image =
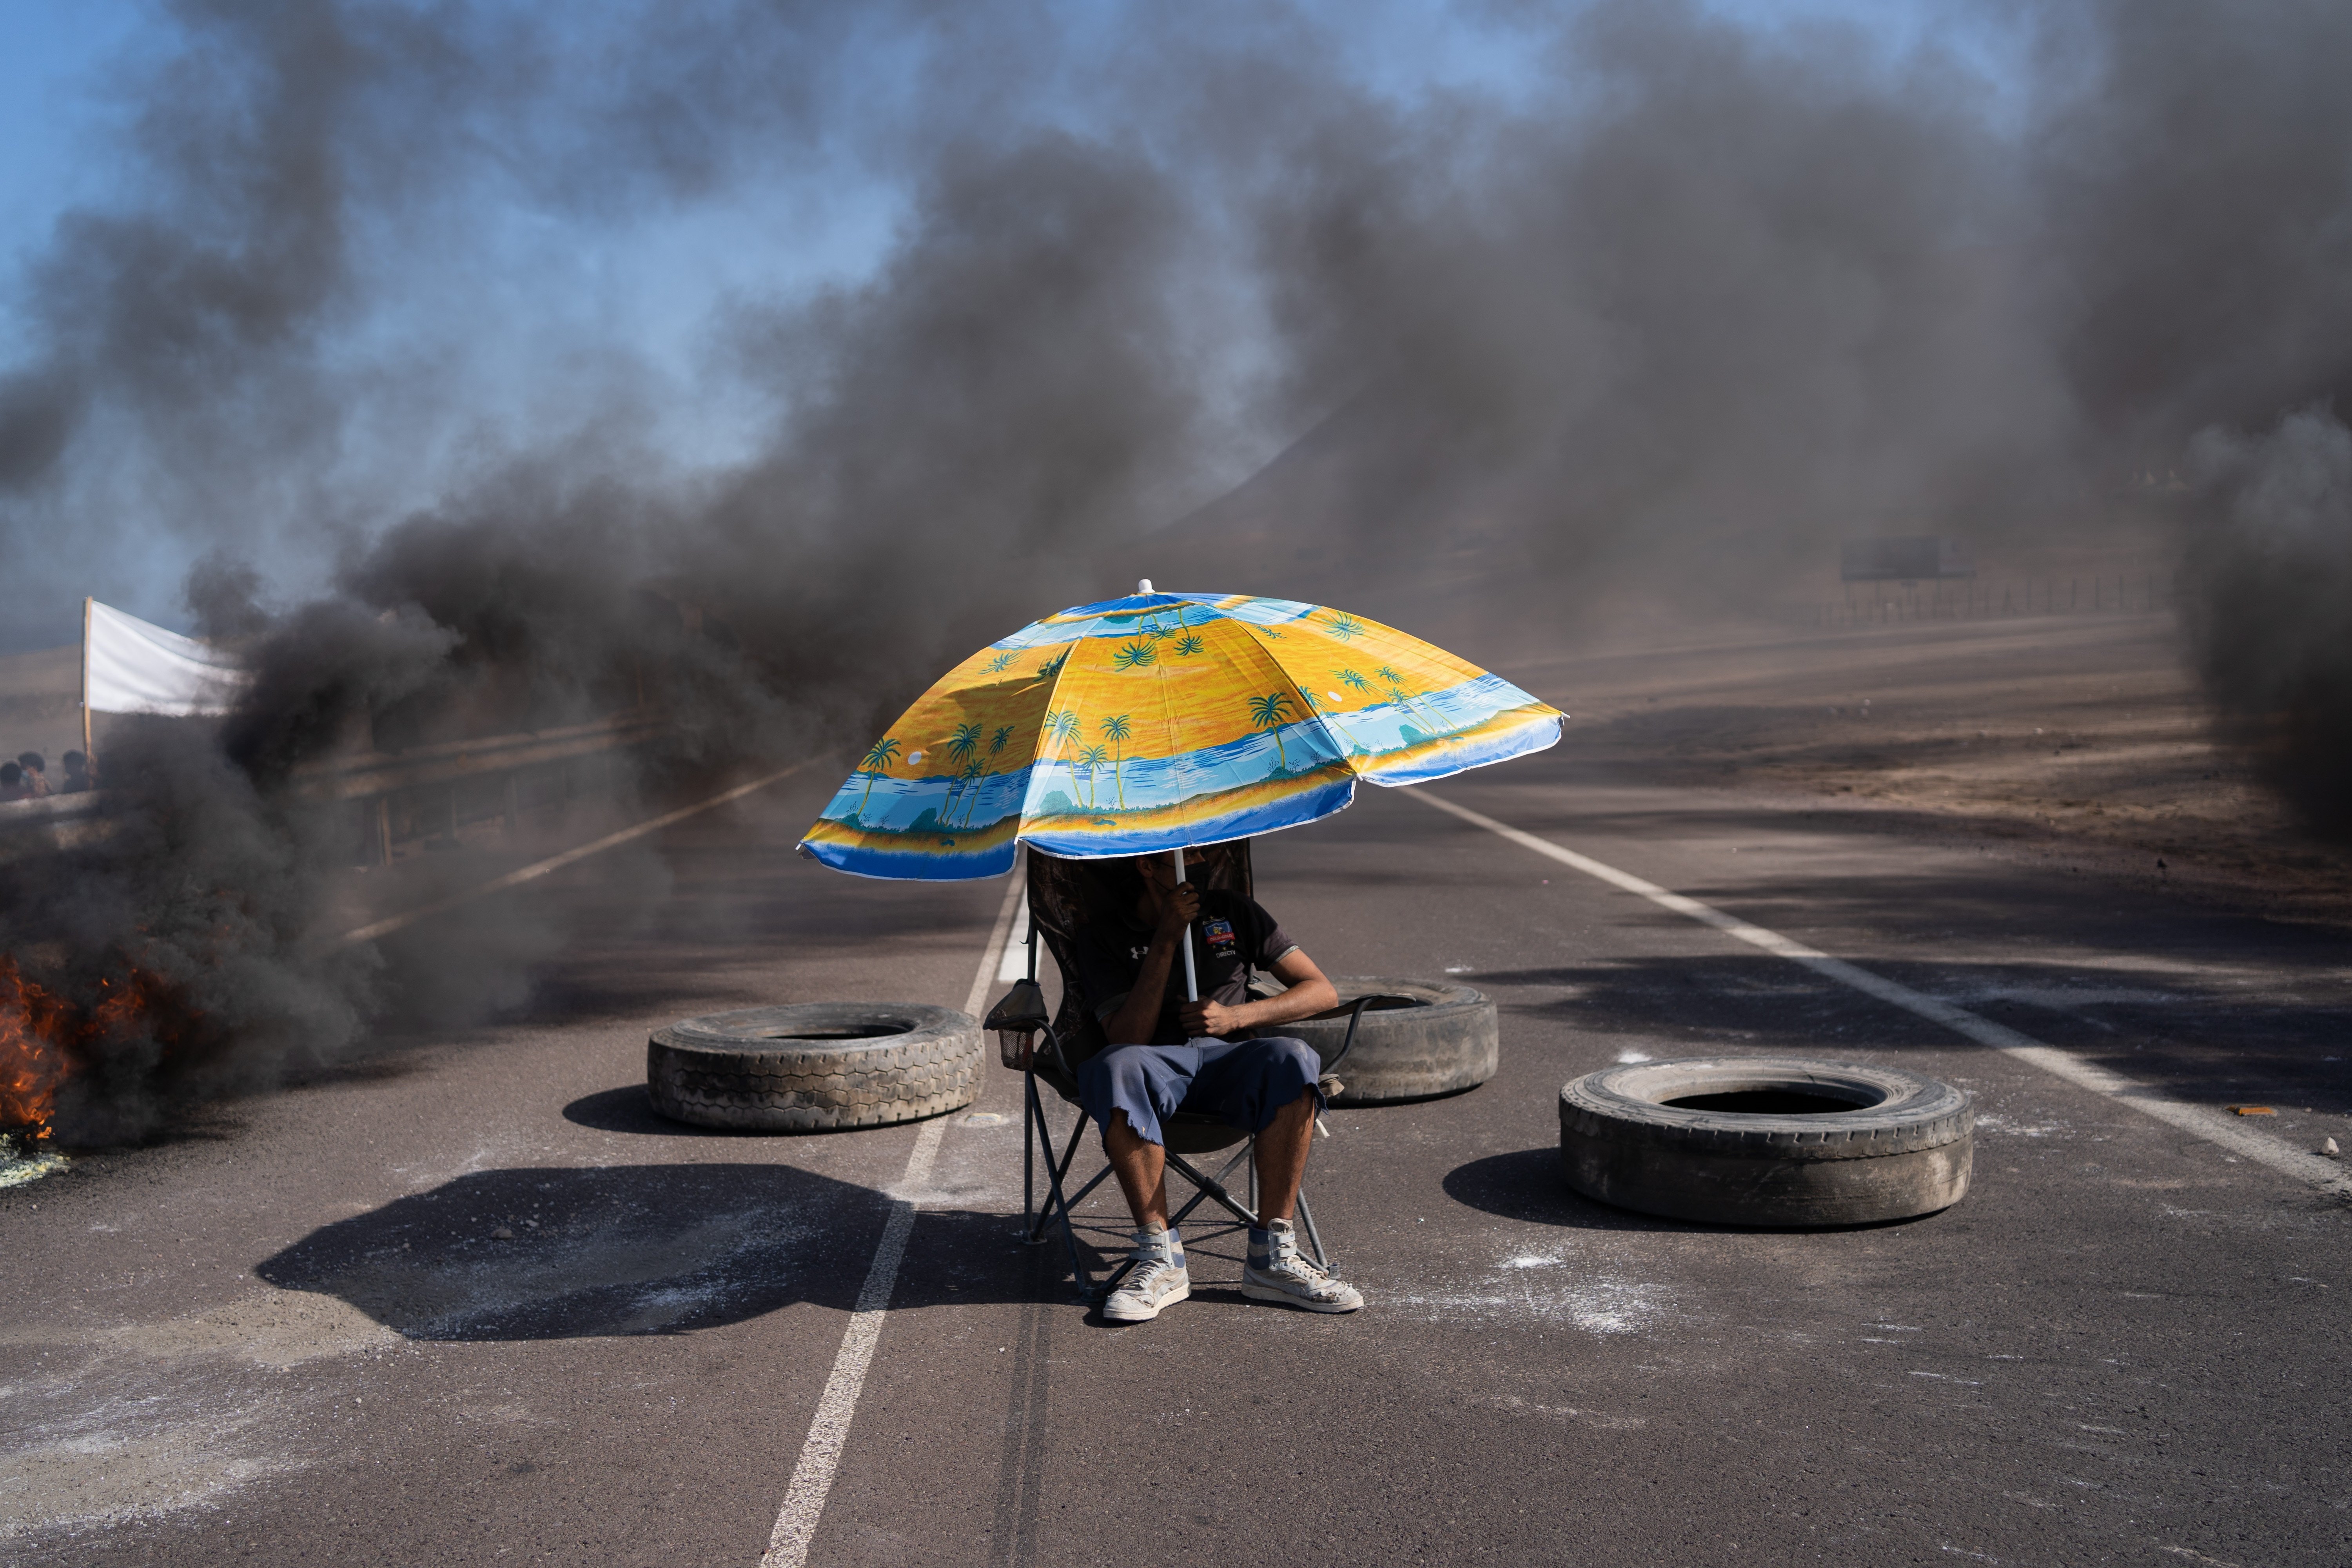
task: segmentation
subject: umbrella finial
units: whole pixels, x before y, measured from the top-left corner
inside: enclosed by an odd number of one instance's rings
[[[1149,578],[1139,579],[1137,586],[1137,595],[1148,595],[1155,593],[1151,582]]]

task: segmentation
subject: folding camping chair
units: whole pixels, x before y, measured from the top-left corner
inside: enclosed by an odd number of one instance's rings
[[[1076,1076],[1079,1064],[1108,1047],[1092,998],[1085,993],[1075,958],[1076,933],[1083,923],[1119,918],[1118,900],[1135,898],[1133,876],[1124,861],[1065,859],[1024,849],[1030,927],[1026,977],[992,1009],[983,1026],[998,1035],[1003,1064],[1024,1072],[1024,1240],[1043,1245],[1049,1226],[1059,1223],[1080,1295],[1094,1301],[1108,1296],[1134,1263],[1124,1259],[1097,1286],[1081,1257],[1072,1217],[1076,1207],[1113,1173],[1108,1163],[1074,1194],[1065,1185],[1087,1127]],[[1170,1216],[1171,1226],[1181,1225],[1203,1201],[1215,1203],[1243,1226],[1257,1226],[1255,1135],[1229,1127],[1210,1115],[1179,1110],[1162,1123],[1167,1168],[1193,1184],[1194,1194]],[[1202,889],[1251,896],[1254,884],[1247,839],[1189,852],[1185,877]],[[1341,1089],[1335,1072],[1349,1052],[1366,997],[1317,1016],[1350,1019],[1339,1049],[1320,1063],[1319,1078],[1327,1097]],[[1035,976],[1040,937],[1055,959],[1063,981],[1062,1003],[1050,1019]],[[1059,1154],[1038,1087],[1041,1080],[1079,1113]],[[1303,1184],[1297,1199],[1299,1219],[1318,1266],[1329,1266]],[[1213,1176],[1190,1158],[1221,1152],[1241,1145]],[[1224,1186],[1237,1164],[1249,1169],[1245,1203]],[[1041,1144],[1045,1154],[1046,1200],[1041,1208],[1035,1194],[1036,1152]]]

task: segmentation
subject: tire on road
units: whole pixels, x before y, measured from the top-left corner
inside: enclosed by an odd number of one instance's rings
[[[1344,1106],[1392,1103],[1428,1099],[1472,1089],[1492,1078],[1498,1067],[1498,1034],[1496,1005],[1479,990],[1458,984],[1386,977],[1335,977],[1342,1008],[1362,995],[1375,998],[1362,1015],[1352,1049],[1336,1071],[1345,1088],[1333,1102]],[[1343,1012],[1286,1023],[1267,1032],[1304,1039],[1327,1065],[1337,1056],[1347,1033],[1348,1020]]]
[[[1888,1068],[1782,1059],[1699,1058],[1615,1066],[1571,1081],[1559,1091],[1561,1145],[1567,1183],[1578,1192],[1614,1206],[1680,1219],[1763,1227],[1812,1228],[1877,1223],[1937,1213],[1966,1194],[1971,1172],[1973,1113],[1969,1095],[1916,1073]]]
[[[876,1127],[929,1117],[967,1105],[976,1097],[982,1080],[982,1042],[978,1022],[961,1012],[923,1005],[812,1003],[761,1007],[688,1018],[652,1033],[647,1048],[647,1081],[653,1105],[666,1117],[703,1126],[748,1131],[801,1131]]]

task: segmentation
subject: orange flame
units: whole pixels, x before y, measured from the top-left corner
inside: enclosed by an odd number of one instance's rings
[[[0,1130],[28,1129],[35,1139],[47,1139],[57,1090],[71,1070],[69,1060],[58,1037],[72,1011],[45,989],[24,979],[13,960],[0,955]]]
[[[160,1001],[157,986],[134,968],[122,984],[100,980],[104,999],[86,1009],[23,977],[14,959],[0,954],[0,1133],[14,1131],[27,1143],[49,1138],[58,1090],[74,1072],[84,1047],[146,1027]]]

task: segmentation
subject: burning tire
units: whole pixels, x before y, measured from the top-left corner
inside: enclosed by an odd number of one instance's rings
[[[1371,977],[1348,977],[1334,980],[1343,1008],[1363,995],[1375,998],[1362,1014],[1352,1048],[1336,1072],[1346,1087],[1333,1102],[1341,1106],[1391,1103],[1427,1099],[1471,1089],[1492,1078],[1499,1066],[1496,1006],[1482,992],[1458,984]],[[1276,1026],[1268,1032],[1302,1038],[1328,1064],[1339,1052],[1348,1029],[1345,1014],[1299,1020]]]
[[[686,1019],[654,1032],[647,1046],[647,1079],[652,1103],[662,1115],[698,1125],[744,1131],[796,1131],[875,1127],[929,1117],[967,1105],[976,1097],[981,1081],[982,1036],[975,1020],[959,1011],[923,1005],[819,1004],[766,1006]]]
[[[1615,1206],[1681,1219],[1768,1227],[1839,1226],[1915,1217],[1947,1208],[1965,1195],[1971,1172],[1973,1116],[1969,1097],[1949,1086],[1902,1069],[1802,1061],[1705,1058],[1617,1066],[1569,1082],[1559,1095],[1562,1151],[1568,1184],[1581,1194]]]

